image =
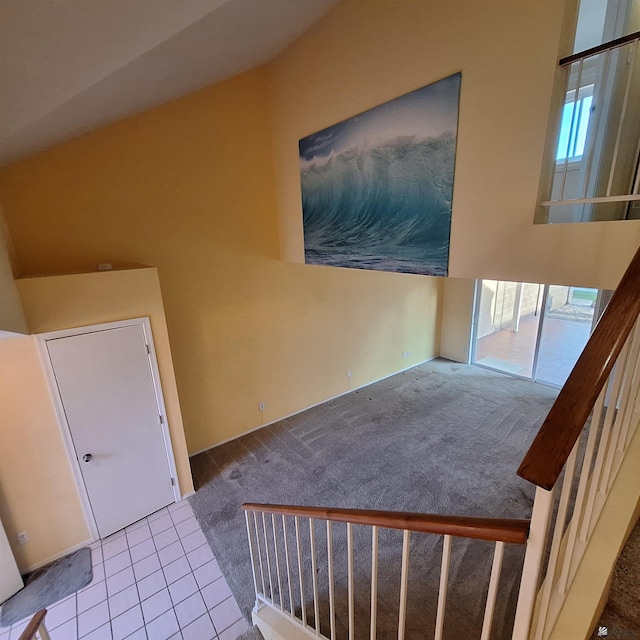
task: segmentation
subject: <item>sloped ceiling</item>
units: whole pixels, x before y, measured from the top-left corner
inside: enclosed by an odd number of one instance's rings
[[[325,14],[339,0],[0,0],[0,164],[6,164],[55,144],[204,87],[269,61]]]

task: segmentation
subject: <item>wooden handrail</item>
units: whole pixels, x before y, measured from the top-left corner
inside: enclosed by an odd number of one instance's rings
[[[241,506],[244,511],[272,513],[296,517],[304,517],[356,524],[436,534],[520,544],[527,543],[530,520],[470,517],[388,511],[330,508],[249,503],[245,503]]]
[[[640,31],[632,33],[613,40],[572,55],[560,59],[559,66],[566,66],[589,57],[620,47],[640,39]]]
[[[640,250],[639,248],[622,278],[610,302],[525,456],[517,472],[519,476],[548,491],[554,486],[623,347],[640,312]]]
[[[43,623],[47,613],[47,609],[42,609],[34,614],[34,615],[27,626],[23,631],[18,640],[31,640],[36,637],[36,634]]]

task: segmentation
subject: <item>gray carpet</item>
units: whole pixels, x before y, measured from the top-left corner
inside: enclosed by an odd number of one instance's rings
[[[90,548],[85,547],[61,558],[50,564],[35,571],[28,576],[24,588],[4,603],[0,609],[0,627],[7,627],[16,622],[23,619],[81,589],[91,582],[93,574]]]
[[[256,431],[191,459],[197,493],[189,500],[243,613],[248,619],[254,599],[244,516],[239,507],[245,501],[499,517],[529,518],[534,488],[515,475],[520,461],[556,396],[556,390],[489,371],[439,359]],[[451,578],[445,626],[445,638],[478,637],[494,545],[488,542],[455,540],[452,551]],[[433,635],[442,538],[415,533],[412,537],[407,638]],[[396,636],[401,532],[386,531],[380,537],[379,638]],[[493,638],[507,637],[512,621],[523,549],[509,544],[506,550]],[[366,637],[368,630],[370,551],[370,529],[355,526],[357,600],[356,637]],[[336,598],[340,609],[344,609],[346,588],[345,525],[335,525]],[[326,593],[326,552],[319,557],[318,578],[321,589]],[[328,635],[325,596],[321,602],[321,629]],[[317,548],[325,548],[324,527],[317,526]],[[310,616],[313,608],[310,590],[303,599]],[[294,595],[294,604],[300,612],[299,597]],[[344,625],[339,626],[339,636],[344,637]],[[309,540],[306,528],[302,540]]]

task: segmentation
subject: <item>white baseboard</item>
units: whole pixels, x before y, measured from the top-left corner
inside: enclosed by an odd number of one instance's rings
[[[65,556],[91,544],[95,540],[89,539],[85,541],[66,549],[51,556],[39,562],[29,566],[20,572],[24,573],[29,573]]]
[[[189,457],[193,457],[199,454],[223,445],[236,439],[259,430],[265,427],[286,419],[297,415],[305,411],[359,390],[386,379],[427,363],[441,356],[436,356],[411,365],[405,368],[373,380],[362,385],[330,397],[308,406],[293,412],[257,426],[241,433],[189,454]]]
[[[85,541],[59,552],[48,558],[29,566],[20,573],[29,573],[65,556],[93,543],[96,541],[90,538]],[[181,500],[184,500],[195,494],[195,491],[191,491],[181,496]]]

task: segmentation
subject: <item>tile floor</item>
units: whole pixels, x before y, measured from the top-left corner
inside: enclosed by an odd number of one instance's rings
[[[102,540],[92,544],[93,580],[87,587],[48,608],[46,625],[53,640],[233,640],[248,628],[187,501],[182,501],[165,508]],[[0,640],[17,640],[29,620],[15,623],[10,629],[0,628]]]
[[[590,324],[563,320],[547,317],[543,330],[536,375],[537,380],[562,387],[589,338],[590,332]],[[519,333],[514,332],[509,328],[497,331],[477,340],[475,363],[484,364],[493,368],[524,376],[531,376],[539,317],[529,316],[521,320]]]

